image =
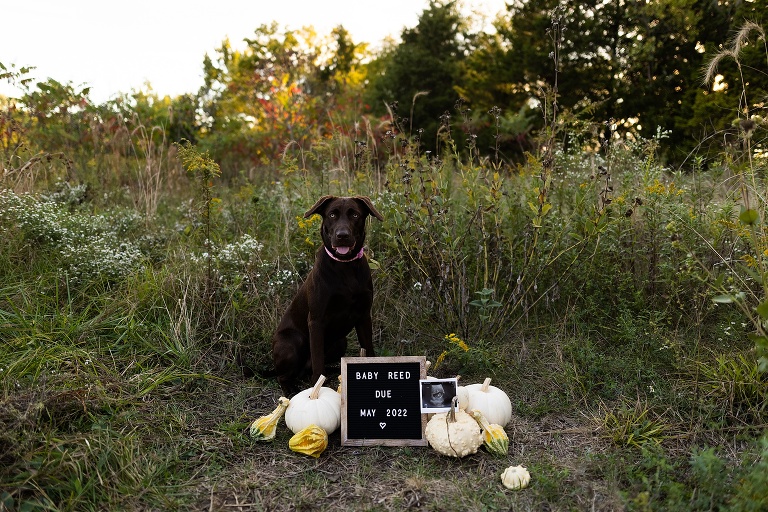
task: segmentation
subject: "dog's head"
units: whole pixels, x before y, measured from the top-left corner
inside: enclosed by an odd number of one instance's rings
[[[365,237],[365,220],[369,214],[380,220],[384,220],[382,216],[375,208],[369,198],[364,196],[344,197],[328,196],[321,197],[304,215],[304,219],[319,213],[323,219],[321,232],[324,245],[334,258],[345,260],[351,260],[357,258],[364,245]]]

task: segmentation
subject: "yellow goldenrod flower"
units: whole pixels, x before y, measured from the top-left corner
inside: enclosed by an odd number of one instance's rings
[[[462,340],[454,333],[450,333],[450,334],[445,336],[445,338],[448,342],[456,345],[466,352],[470,349],[467,344]]]
[[[443,351],[438,357],[436,361],[432,367],[433,370],[437,368],[444,360],[448,352],[449,351]]]

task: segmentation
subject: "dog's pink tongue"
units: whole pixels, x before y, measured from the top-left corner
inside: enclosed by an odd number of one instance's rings
[[[335,250],[341,255],[346,255],[350,250],[350,248],[348,247],[336,247]]]

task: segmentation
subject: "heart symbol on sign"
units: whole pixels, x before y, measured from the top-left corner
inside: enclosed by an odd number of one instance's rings
[[[386,425],[386,423],[382,422],[379,424],[381,429],[384,429]]]

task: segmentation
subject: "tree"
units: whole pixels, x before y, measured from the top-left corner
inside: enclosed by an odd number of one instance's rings
[[[206,55],[204,62],[204,85],[200,93],[206,131],[200,143],[221,165],[223,174],[227,176],[242,170],[242,166],[259,167],[278,157],[290,141],[301,143],[310,135],[310,128],[305,117],[311,114],[314,98],[303,89],[317,58],[315,33],[309,29],[298,31],[280,31],[276,24],[257,27],[253,38],[245,40],[246,46],[243,50],[234,49],[228,40],[224,41],[213,58]]]
[[[704,49],[712,41],[722,37],[727,31],[728,21],[721,3],[704,0],[666,0],[638,5],[624,21],[626,37],[624,57],[619,63],[624,72],[616,94],[623,100],[616,113],[623,119],[637,119],[639,124],[632,129],[645,138],[653,137],[658,129],[668,130],[667,157],[673,162],[682,162],[698,137],[699,121],[693,122],[694,116],[693,108],[697,98],[704,92],[701,86],[701,71],[705,63]]]
[[[93,111],[92,106],[88,97],[89,88],[76,88],[70,83],[64,84],[50,78],[45,81],[37,82],[36,87],[28,89],[19,101],[35,121],[33,138],[40,149],[47,152],[65,151],[69,154],[80,154],[88,141]]]
[[[326,136],[334,130],[328,113],[338,113],[338,100],[350,89],[363,83],[360,62],[366,46],[354,44],[342,26],[334,30],[331,41],[321,38],[310,27],[299,30],[282,30],[275,24],[257,27],[254,37],[245,40],[246,46],[241,50],[234,49],[229,41],[224,41],[213,58],[206,56],[204,63],[205,84],[200,92],[205,132],[199,143],[220,163],[225,176],[241,170],[244,163],[253,169],[281,159],[287,148],[295,146],[306,149],[320,137]]]
[[[366,83],[367,69],[363,63],[369,56],[367,43],[356,43],[352,40],[348,31],[341,25],[332,30],[330,43],[325,44],[322,53],[326,56],[326,60],[312,76],[313,84],[311,88],[315,95],[323,98],[325,104],[324,108],[326,112],[333,110],[334,124],[344,123],[353,124],[364,114],[370,110],[363,103],[363,91]],[[345,128],[336,126],[341,129]]]
[[[541,98],[542,91],[557,84],[557,102],[560,109],[569,109],[594,122],[610,121],[604,137],[615,131],[622,135],[632,134],[648,137],[654,136],[658,127],[671,131],[669,148],[682,148],[692,136],[693,103],[700,91],[700,75],[704,60],[702,50],[711,39],[720,37],[727,28],[726,2],[713,2],[706,0],[657,0],[652,2],[591,0],[575,3],[564,0],[517,0],[509,5],[508,14],[495,21],[497,36],[482,38],[482,47],[468,62],[471,90],[490,92],[468,95],[481,108],[491,107],[490,103],[515,113],[533,98]],[[556,45],[558,50],[558,65],[552,60]],[[683,158],[685,151],[673,157]]]
[[[423,130],[420,138],[426,147],[434,150],[441,114],[452,109],[459,97],[456,87],[460,81],[461,62],[465,59],[465,48],[462,31],[464,26],[455,1],[445,1],[431,0],[429,5],[421,14],[417,26],[403,31],[401,43],[379,57],[380,61],[377,73],[369,77],[370,82],[367,97],[375,112],[386,115],[385,105],[397,105],[396,115],[401,118],[401,127],[409,137]]]
[[[542,126],[544,121],[541,109],[534,115],[533,106],[555,101],[559,110],[567,109],[587,112],[583,114],[597,120],[611,117],[612,101],[616,87],[614,70],[616,55],[620,53],[617,40],[617,14],[620,10],[616,3],[602,0],[587,0],[576,3],[560,0],[518,0],[508,4],[508,12],[495,20],[496,34],[483,36],[477,40],[478,47],[467,61],[466,89],[462,91],[470,101],[475,111],[486,111],[497,106],[504,113],[501,119],[512,130],[520,150],[529,149],[528,135],[532,128]],[[511,146],[503,149],[508,153],[516,149]]]

